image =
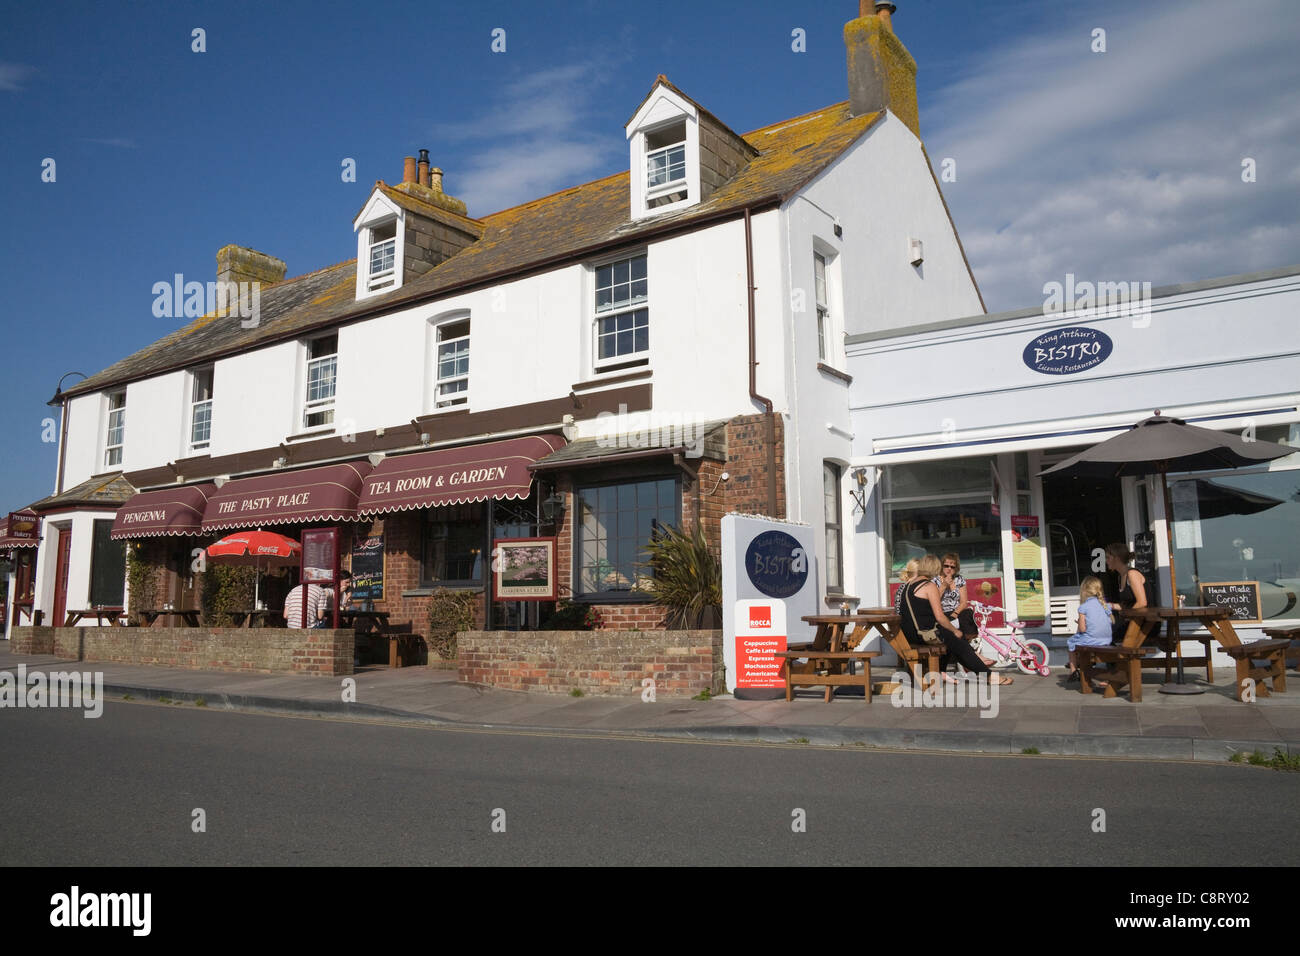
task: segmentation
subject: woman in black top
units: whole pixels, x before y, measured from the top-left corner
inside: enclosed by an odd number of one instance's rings
[[[1109,604],[1110,610],[1115,611],[1132,608],[1143,608],[1149,605],[1146,579],[1141,572],[1131,567],[1130,563],[1134,555],[1124,543],[1112,543],[1105,548],[1107,569],[1118,574],[1120,587],[1118,595],[1118,603]],[[1129,620],[1116,614],[1112,627],[1112,644],[1121,644],[1129,626]],[[1160,625],[1158,623],[1149,636],[1158,634]]]
[[[1008,675],[992,674],[990,668],[971,647],[959,628],[953,626],[941,606],[939,589],[933,580],[941,570],[939,558],[928,554],[919,560],[916,577],[906,585],[901,617],[901,627],[910,644],[919,645],[923,643],[918,631],[936,627],[947,652],[940,662],[940,670],[946,670],[948,658],[953,657],[968,670],[975,673],[990,673],[991,683],[1005,685],[1014,682]],[[951,682],[952,678],[945,673],[944,677]]]

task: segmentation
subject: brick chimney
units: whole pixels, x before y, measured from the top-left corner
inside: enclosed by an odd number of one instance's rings
[[[286,271],[286,263],[279,259],[251,249],[232,244],[222,247],[217,254],[217,281],[224,286],[225,283],[250,283],[256,281],[266,286],[283,281]]]
[[[453,196],[445,194],[442,187],[443,173],[442,169],[431,166],[428,149],[420,149],[418,161],[414,161],[414,174],[412,175],[412,159],[407,157],[402,183],[395,187],[406,194],[461,216],[467,216],[467,210],[463,201]]]
[[[859,0],[859,17],[846,23],[844,30],[847,58],[851,114],[855,116],[887,109],[892,112],[920,138],[916,86],[916,63],[892,30],[892,15],[897,9],[895,4],[886,0]]]

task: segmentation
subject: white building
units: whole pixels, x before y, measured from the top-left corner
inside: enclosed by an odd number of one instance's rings
[[[480,218],[442,190],[442,171],[408,158],[401,185],[376,184],[354,222],[358,259],[287,280],[280,259],[230,245],[218,254],[219,280],[258,289],[234,312],[211,312],[66,391],[57,494],[35,506],[45,519],[34,603],[48,618],[126,595],[104,592],[115,562],[110,541],[137,540],[161,571],[159,603],[192,604],[191,553],[226,528],[264,526],[294,534],[310,525],[341,525],[358,539],[384,535],[384,591],[376,606],[420,629],[426,598],[435,585],[484,591],[494,539],[552,533],[558,540],[560,586],[616,624],[655,627],[659,614],[635,588],[640,550],[654,522],[685,524],[700,516],[712,537],[725,510],[755,511],[807,522],[819,528],[818,566],[829,603],[837,603],[879,570],[844,538],[852,517],[853,405],[880,401],[892,387],[875,374],[853,373],[844,342],[984,309],[919,136],[914,63],[890,28],[891,3],[878,3],[878,13],[846,24],[850,100],[739,135],[661,76],[623,131],[629,146],[628,170]],[[155,309],[176,313],[194,290],[163,286]],[[482,478],[468,488],[436,490],[447,468]],[[426,493],[399,495],[402,479]]]
[[[1021,620],[1043,617],[1042,632],[1073,633],[1080,577],[1102,570],[1096,551],[1111,542],[1152,542],[1162,601],[1170,595],[1165,505],[1158,478],[1099,481],[1039,477],[1041,471],[1153,414],[1155,410],[1197,425],[1300,447],[1300,266],[1149,290],[1135,287],[1118,303],[1079,301],[1102,290],[1062,277],[1079,295],[1047,296],[1090,307],[1052,312],[1051,306],[859,333],[847,338],[854,476],[862,476],[865,508],[853,514],[857,589],[865,604],[885,603],[902,565],[916,553],[955,551],[976,592],[985,581],[988,602],[1016,607],[1016,572],[1041,571],[1043,608],[1036,614],[1021,606]],[[1300,452],[1258,468],[1171,476],[1178,590],[1189,604],[1199,603],[1200,582],[1257,581],[1263,622],[1239,631],[1300,625]],[[1038,528],[1038,537],[1025,532],[1017,549],[1016,530]]]

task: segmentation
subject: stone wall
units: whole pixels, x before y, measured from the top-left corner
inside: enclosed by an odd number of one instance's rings
[[[353,630],[265,628],[22,627],[14,629],[10,648],[14,654],[52,655],[65,660],[258,673],[296,673],[321,676],[352,675],[355,637]]]
[[[690,698],[707,689],[720,693],[724,683],[721,631],[598,631],[474,631],[459,634],[459,681],[506,690],[566,694],[577,688],[589,695],[628,696],[642,694],[642,679],[654,678],[657,696]]]

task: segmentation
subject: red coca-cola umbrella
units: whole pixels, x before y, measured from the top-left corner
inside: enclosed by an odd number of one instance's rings
[[[299,542],[279,534],[257,530],[240,532],[225,537],[206,548],[207,556],[222,563],[254,566],[259,571],[255,579],[255,605],[258,599],[260,584],[260,572],[262,568],[301,564],[302,547]]]

